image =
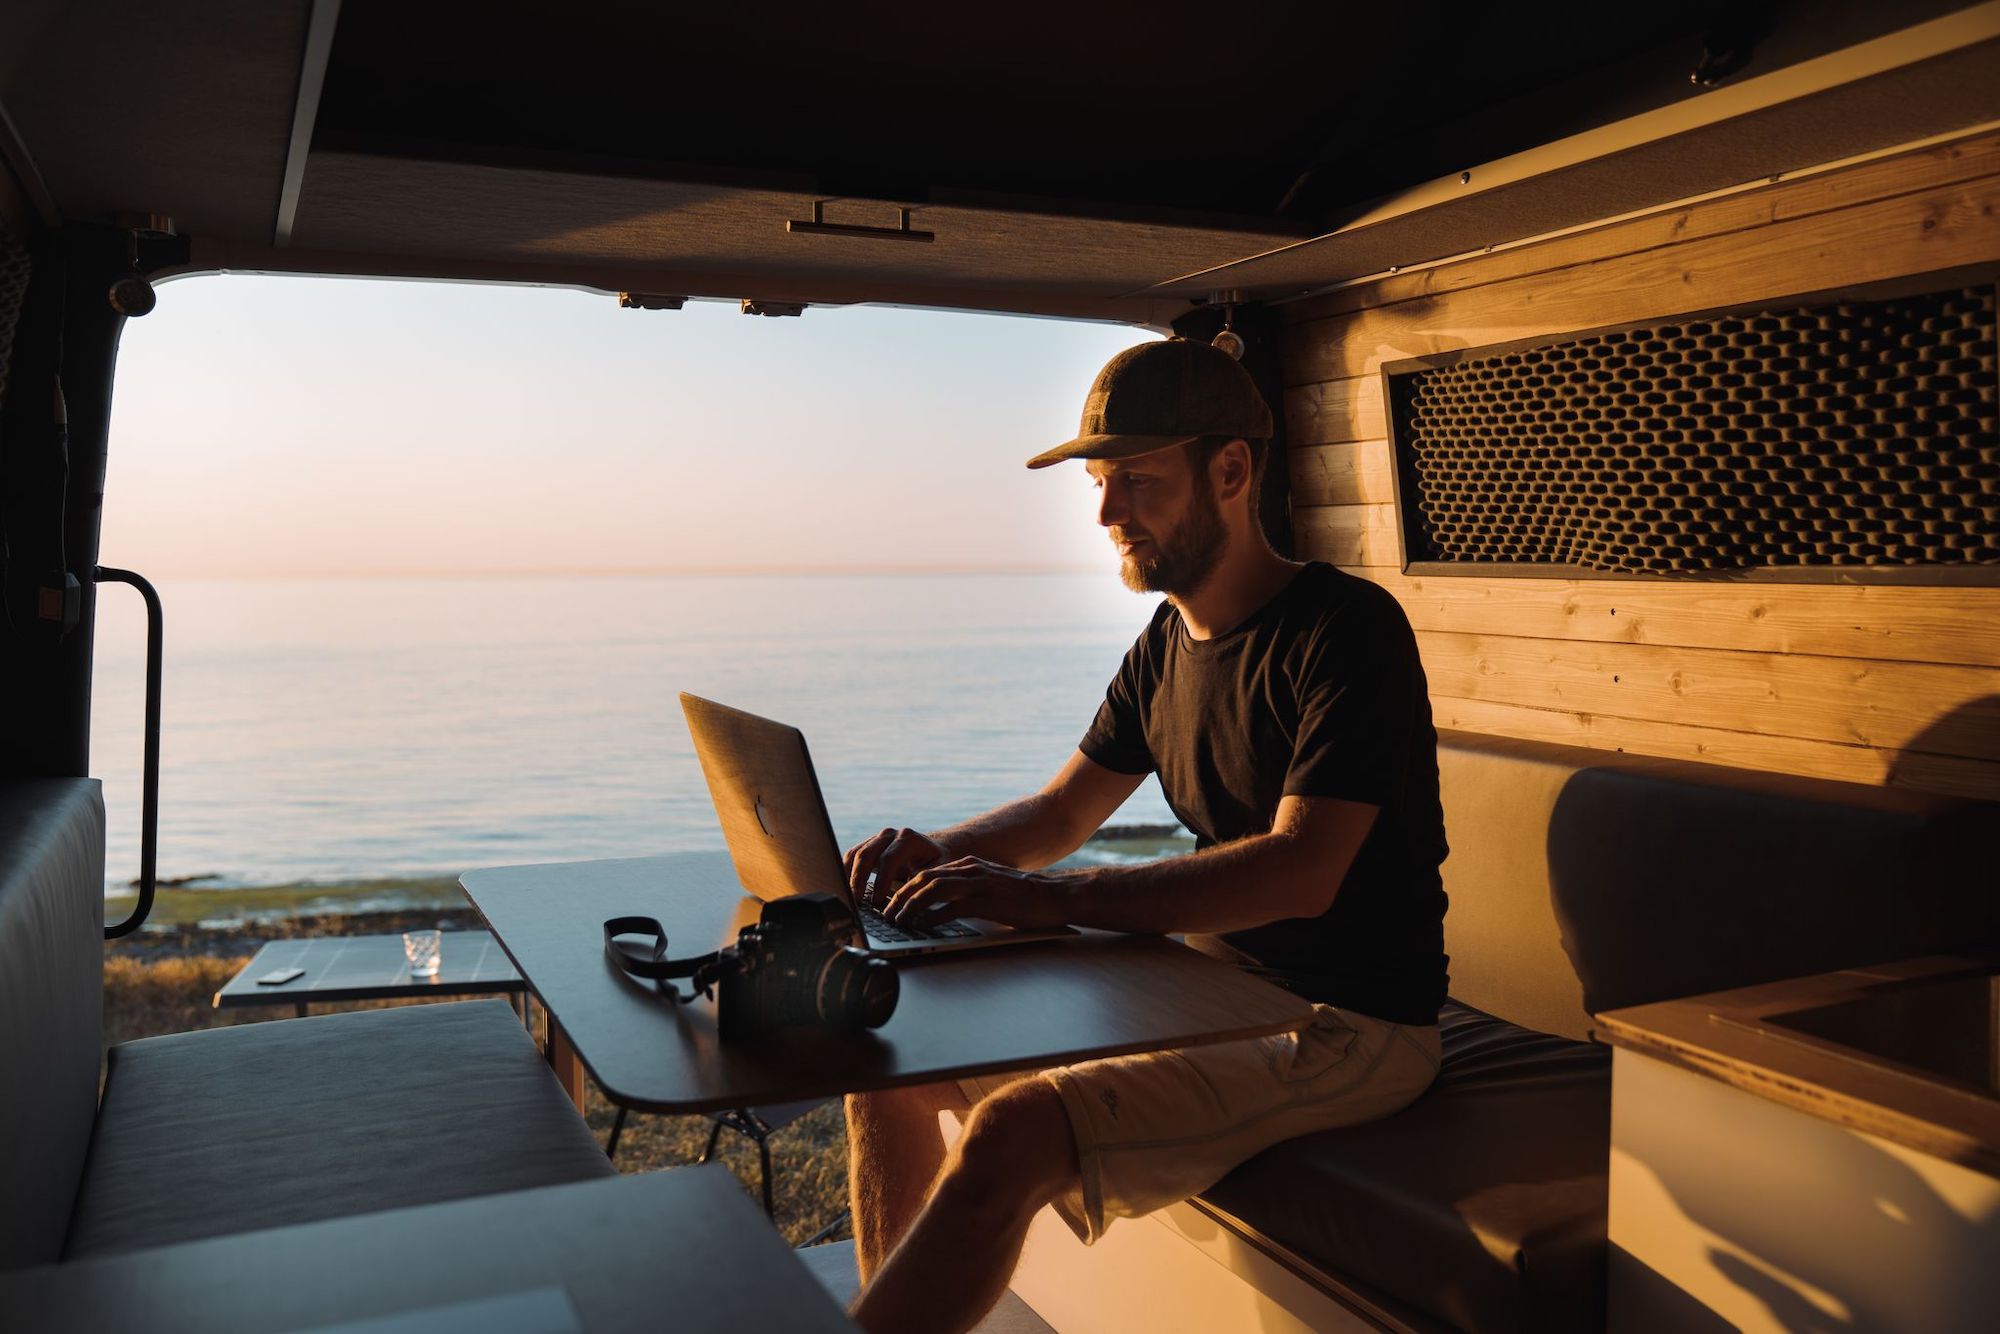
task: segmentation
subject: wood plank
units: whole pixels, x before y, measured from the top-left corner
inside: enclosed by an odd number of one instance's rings
[[[1855,285],[2000,259],[2000,178],[1986,177],[1974,182],[1597,262],[1589,265],[1292,326],[1283,342],[1286,385],[1316,383],[1373,374],[1385,361],[1675,315],[1830,287]]]
[[[1301,559],[1315,559],[1346,567],[1380,566],[1400,569],[1400,557],[1393,505],[1344,505],[1307,507],[1293,510],[1294,535]]]
[[[1986,800],[2000,800],[2000,764],[1962,757],[1938,756],[1751,733],[1432,695],[1435,725],[1447,728],[1634,754],[1718,764],[1731,767],[1902,788]]]
[[[1603,258],[1745,230],[1777,221],[1807,217],[1855,205],[2000,174],[2000,135],[1990,133],[1620,222],[1536,243],[1352,286],[1279,308],[1287,323],[1297,323],[1593,262]]]
[[[1416,634],[1433,693],[1448,697],[1876,747],[2000,762],[2000,672],[1987,668],[1877,661],[1420,631]]]
[[[1979,666],[2000,668],[2000,588],[1921,588],[1879,585],[1785,585],[1625,580],[1559,580],[1405,575],[1397,569],[1367,568],[1354,571],[1394,592],[1419,630]]]
[[[1290,449],[1289,454],[1292,503],[1303,506],[1394,503],[1396,486],[1387,440],[1375,440]]]
[[[580,1115],[585,1111],[587,1095],[587,1076],[585,1068],[567,1034],[551,1014],[547,1017],[545,1057],[559,1086],[576,1106]]]
[[[1286,391],[1284,406],[1287,435],[1292,445],[1309,445],[1381,438],[1387,436],[1380,378],[1371,376],[1304,386]]]

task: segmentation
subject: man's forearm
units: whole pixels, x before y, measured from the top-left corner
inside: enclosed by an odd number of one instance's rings
[[[943,833],[951,857],[917,871],[896,889],[884,910],[892,919],[922,925],[956,916],[987,917],[1021,927],[1069,924],[1148,933],[1236,931],[1287,919],[1316,917],[1326,911],[1373,826],[1379,808],[1345,799],[1286,796],[1281,800],[1270,832],[1192,854],[1138,865],[1051,872],[1022,869],[1001,858],[1046,856],[1048,844],[1031,847],[1026,832],[1040,828],[1045,839],[1062,823],[1035,811],[1032,798]]]
[[[1073,828],[1054,796],[1040,791],[930,835],[954,856],[971,856],[1023,870],[1037,870],[1070,854],[1088,837],[1090,830]]]
[[[1059,873],[1057,877],[1071,904],[1065,919],[1076,925],[1131,932],[1163,933],[1215,933],[1245,929],[1288,918],[1317,916],[1331,904],[1343,866],[1331,866],[1311,848],[1282,833],[1270,833],[1186,855],[1141,864],[1090,868]]]

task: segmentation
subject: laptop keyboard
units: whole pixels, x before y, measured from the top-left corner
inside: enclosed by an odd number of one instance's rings
[[[982,933],[960,922],[948,922],[933,928],[907,927],[890,922],[872,907],[862,906],[857,913],[865,935],[871,940],[885,942],[903,942],[977,937]]]

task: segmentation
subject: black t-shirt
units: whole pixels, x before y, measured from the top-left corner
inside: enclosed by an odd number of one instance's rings
[[[1424,674],[1407,616],[1386,590],[1324,564],[1312,563],[1260,610],[1234,629],[1205,641],[1191,638],[1172,603],[1165,601],[1129,652],[1079,749],[1104,768],[1131,775],[1157,771],[1170,807],[1203,848],[1269,832],[1282,796],[1339,798],[1377,806],[1380,813],[1328,910],[1317,917],[1282,920],[1216,937],[1189,936],[1189,944],[1240,962],[1305,997],[1397,1023],[1434,1024],[1447,987],[1442,925],[1446,902],[1438,870],[1447,850],[1438,793],[1436,741]]]

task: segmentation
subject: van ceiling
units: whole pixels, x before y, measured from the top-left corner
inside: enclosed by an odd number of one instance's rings
[[[315,146],[349,152],[544,164],[610,162],[649,176],[911,202],[974,198],[1099,216],[1204,215],[1253,232],[1314,219],[1282,205],[1307,169],[1324,162],[1348,198],[1366,198],[1456,168],[1580,128],[1626,87],[1603,87],[1478,128],[1483,146],[1463,143],[1464,121],[1527,90],[1575,79],[1602,84],[1612,68],[1668,45],[1686,50],[1734,0],[1651,5],[1551,4],[1550,24],[1523,24],[1520,5],[1450,5],[1447,24],[1433,8],[1403,4],[1242,5],[1031,3],[981,7],[909,6],[907,20],[863,25],[850,5],[661,5],[630,0],[582,9],[534,0],[496,0],[473,25],[397,0],[345,0],[322,103]]]
[[[1899,92],[1845,118],[1807,113],[1783,130],[1692,147],[1532,192],[1488,194],[1236,268],[1226,267],[1337,229],[1381,198],[1584,130],[1703,95],[1688,79],[1707,45],[1748,51],[1737,81],[1968,6],[1965,0],[1796,0],[1629,4],[1075,4],[908,8],[864,22],[852,6],[677,5],[493,0],[475,6],[344,0],[329,46],[312,51],[306,0],[10,0],[0,18],[0,98],[63,214],[169,213],[195,241],[195,265],[549,281],[664,293],[815,301],[888,300],[1160,321],[1207,291],[1240,286],[1271,296],[1579,222],[1973,122],[1997,80],[1992,49]],[[896,227],[903,205],[929,245],[787,233],[820,201],[826,221]],[[288,156],[304,165],[289,230],[279,210]],[[302,65],[325,78],[296,139]]]

